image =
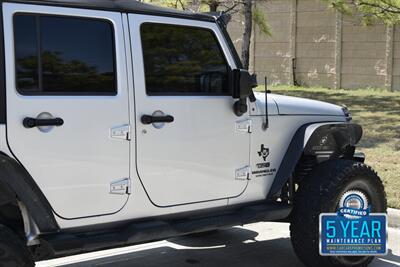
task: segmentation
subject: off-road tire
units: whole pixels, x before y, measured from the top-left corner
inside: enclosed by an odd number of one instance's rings
[[[0,267],[31,267],[35,266],[35,264],[28,249],[15,233],[14,234],[11,230],[4,226],[0,224]]]
[[[349,190],[360,190],[366,193],[372,206],[372,212],[386,212],[387,206],[386,197],[383,184],[376,172],[366,165],[362,163],[349,160],[331,160],[320,164],[315,167],[308,177],[301,181],[294,198],[294,207],[291,217],[291,224],[290,229],[293,248],[300,259],[307,267],[367,267],[372,261],[374,257],[324,257],[319,255],[319,215],[322,213],[333,213],[337,211],[339,201],[342,195]]]

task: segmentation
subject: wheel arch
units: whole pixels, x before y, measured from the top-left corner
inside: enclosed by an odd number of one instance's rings
[[[5,205],[8,203],[16,203],[20,202],[25,206],[27,211],[37,226],[41,233],[49,233],[58,231],[59,227],[53,214],[51,206],[42,192],[31,176],[23,166],[17,161],[0,151],[0,205]]]
[[[279,194],[281,190],[291,177],[295,171],[297,166],[301,163],[302,158],[309,156],[316,157],[318,163],[334,158],[354,158],[356,144],[360,141],[363,133],[362,128],[360,125],[352,123],[340,122],[326,122],[324,123],[317,123],[305,124],[298,129],[294,135],[284,156],[268,195],[267,199],[275,199]]]

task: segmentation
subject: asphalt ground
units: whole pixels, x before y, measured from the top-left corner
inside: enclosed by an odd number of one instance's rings
[[[74,267],[90,267],[94,266],[109,267],[158,267],[162,266],[187,267],[205,266],[210,267],[251,267],[255,266],[288,267],[304,267],[297,258],[292,248],[289,236],[289,225],[282,223],[258,223],[239,227],[230,228],[209,233],[188,236],[118,249],[108,250],[37,263],[37,267],[53,267],[57,266]],[[387,256],[377,257],[370,267],[391,267],[400,266],[400,230],[389,229],[389,252]]]

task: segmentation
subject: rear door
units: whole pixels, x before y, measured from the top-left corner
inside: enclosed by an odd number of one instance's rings
[[[119,13],[8,3],[3,6],[4,18],[7,76],[7,132],[10,149],[32,176],[47,198],[55,211],[61,217],[70,219],[116,213],[123,208],[128,198],[124,188],[129,182],[129,143],[119,131],[119,127],[129,123],[126,68],[121,17]]]
[[[129,19],[132,42],[135,87],[137,166],[138,174],[149,196],[155,205],[165,207],[239,196],[245,190],[247,183],[246,168],[249,164],[249,132],[239,128],[247,123],[248,113],[241,117],[236,117],[233,111],[234,102],[228,80],[229,68],[235,68],[234,62],[229,55],[228,48],[216,24],[198,21],[140,15],[130,15]]]

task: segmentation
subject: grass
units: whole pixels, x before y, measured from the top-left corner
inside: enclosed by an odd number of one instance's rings
[[[283,86],[276,86],[271,88],[274,93],[314,99],[341,105],[346,105],[352,113],[354,122],[363,126],[364,134],[358,149],[362,151],[366,154],[366,163],[373,167],[378,173],[384,182],[388,198],[388,206],[394,208],[400,208],[400,92],[391,92],[383,90],[375,89],[345,90],[338,90],[322,88],[310,88]]]

